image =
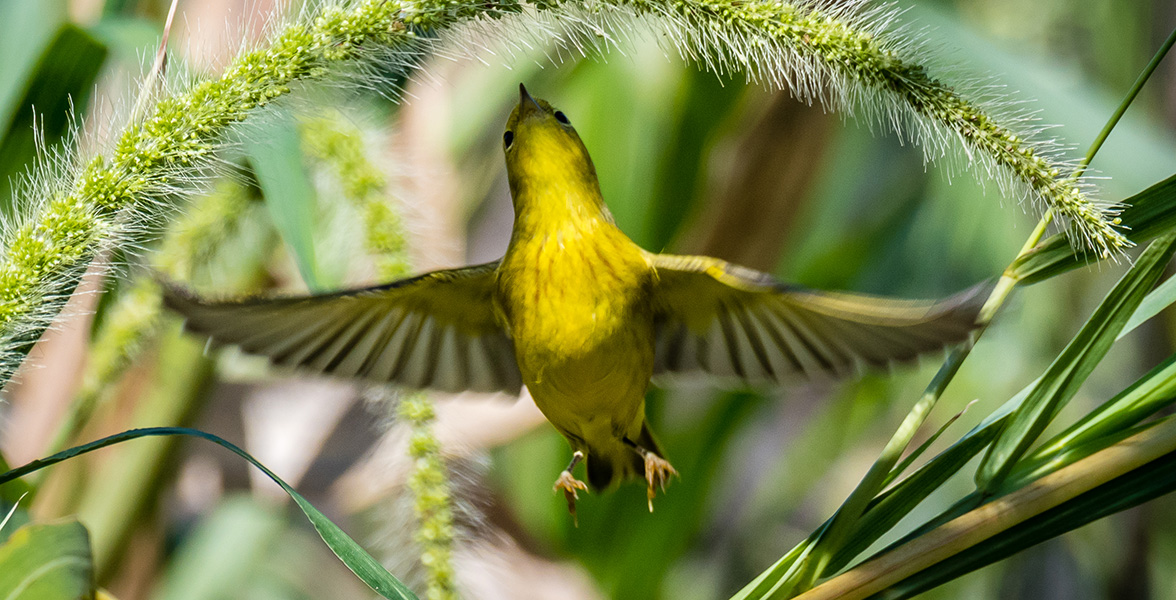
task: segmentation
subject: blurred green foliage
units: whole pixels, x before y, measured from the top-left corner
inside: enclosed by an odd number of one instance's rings
[[[470,258],[491,258],[506,245],[500,216],[507,212],[500,134],[519,80],[567,113],[593,154],[605,197],[622,230],[647,249],[738,256],[803,285],[907,296],[939,296],[991,277],[1007,266],[1033,225],[1014,199],[997,199],[996,186],[977,185],[957,161],[924,166],[922,150],[870,131],[851,116],[828,117],[819,106],[801,107],[734,78],[721,78],[666,58],[655,44],[640,39],[622,54],[549,67],[541,50],[503,65],[501,58],[458,66],[444,78],[448,104],[431,116],[445,159],[457,168],[462,224],[471,234]],[[493,513],[536,555],[582,564],[604,597],[641,600],[728,598],[827,519],[865,470],[933,373],[935,359],[837,384],[800,385],[782,390],[735,390],[679,383],[650,391],[650,419],[682,475],[648,514],[640,485],[582,499],[576,528],[548,486],[569,457],[565,442],[546,426],[494,451],[486,494],[500,500]],[[903,20],[928,26],[932,61],[1021,90],[1038,117],[1071,145],[1085,147],[1176,18],[1164,0],[1050,0],[1036,3],[940,1],[912,5]],[[113,580],[134,555],[125,549],[139,522],[157,518],[165,532],[154,599],[364,597],[364,590],[339,587],[313,594],[306,573],[323,559],[299,522],[254,501],[226,494],[195,529],[159,516],[176,474],[163,454],[140,450],[111,460],[116,466],[140,465],[110,489],[83,480],[88,496],[130,511],[109,529],[96,518],[97,537],[118,533],[100,559],[112,561],[99,584]],[[109,0],[95,23],[71,23],[62,2],[17,2],[0,2],[0,193],[9,207],[12,177],[34,161],[33,120],[42,125],[47,146],[58,144],[76,114],[87,114],[90,91],[104,73],[137,69],[138,55],[149,55],[162,2]],[[1003,556],[1020,530],[1005,532],[985,553],[905,583],[903,595],[929,589],[925,598],[1044,598],[1034,587],[1083,580],[1082,598],[1176,598],[1167,564],[1176,553],[1176,531],[1167,526],[1176,505],[1164,497],[1132,514],[1118,515],[1040,548],[931,589],[972,567]],[[937,427],[975,398],[976,404],[931,452],[937,452],[1035,380],[1074,334],[1123,269],[1105,265],[1081,269],[1024,290],[983,339],[954,382],[930,424]],[[270,279],[289,281],[294,270],[311,289],[331,289],[354,277],[354,244],[333,243],[328,231],[342,221],[319,218],[341,204],[318,193],[316,172],[304,170],[294,128],[251,134],[237,179],[265,202],[273,220],[256,230],[279,231],[287,249],[256,242],[239,262],[261,261]],[[1107,200],[1128,197],[1176,173],[1174,70],[1170,62],[1095,160]],[[1131,384],[1174,350],[1170,309],[1115,345],[1062,411],[1059,424],[1074,421]],[[898,539],[969,492],[975,461],[870,548],[876,550]],[[1153,484],[1137,497],[1088,495],[1056,510],[1091,518],[1169,490],[1165,464],[1135,475]],[[192,348],[167,338],[152,345],[145,361],[203,376],[213,368]],[[776,173],[739,171],[746,163],[804,170],[793,188],[765,198],[733,198],[723,192],[774,185]],[[403,118],[403,110],[358,91],[375,130]],[[136,385],[159,386],[135,415],[156,414],[175,399],[166,384],[141,376]],[[756,132],[780,122],[813,139],[756,140]],[[1147,581],[1148,595],[1127,595],[1128,573]],[[206,267],[201,286],[225,290],[226,282]],[[193,385],[192,418],[212,401]],[[767,233],[748,233],[768,214],[781,216]],[[751,257],[731,240],[770,250]],[[1064,238],[1054,238],[1050,251],[1067,256]],[[0,497],[11,503],[20,494],[5,486]],[[1035,570],[1043,560],[1063,567]],[[189,417],[164,412],[171,422]]]

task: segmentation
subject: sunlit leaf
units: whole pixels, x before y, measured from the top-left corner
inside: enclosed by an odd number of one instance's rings
[[[1176,233],[1169,233],[1154,242],[1107,296],[1079,332],[1039,380],[1022,405],[1011,416],[987,453],[976,475],[977,486],[984,491],[999,488],[1004,478],[1041,434],[1057,413],[1070,399],[1114,343],[1119,332],[1161,275],[1176,248]]]
[[[897,600],[909,598],[980,568],[1008,557],[1027,548],[1115,513],[1128,509],[1176,490],[1176,453],[1170,453],[1029,519],[930,567],[871,597],[876,599]]]
[[[83,600],[93,596],[93,569],[87,532],[80,523],[74,521],[57,524],[37,524],[27,525],[14,532],[0,548],[0,598],[7,600]]]
[[[1056,463],[1059,456],[1071,449],[1128,429],[1176,402],[1176,353],[1122,392],[1090,412],[1064,431],[1045,443],[1027,460],[1030,464],[1017,470],[1033,468],[1032,463],[1050,461]]]
[[[1158,314],[1166,308],[1176,302],[1176,277],[1170,277],[1145,297],[1116,339],[1121,339],[1140,325]]]

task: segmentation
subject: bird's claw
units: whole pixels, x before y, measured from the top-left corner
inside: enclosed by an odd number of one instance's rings
[[[664,493],[666,484],[667,484],[671,476],[678,476],[677,472],[669,462],[662,458],[651,452],[647,452],[643,455],[645,470],[645,477],[648,483],[647,494],[648,504],[650,512],[653,512],[653,500],[656,494],[655,488],[660,488]]]
[[[576,501],[578,498],[577,490],[583,490],[587,492],[588,488],[585,483],[576,479],[570,471],[563,471],[557,479],[553,488],[555,492],[562,491],[568,504],[568,510],[573,519],[574,524],[578,527],[578,521],[576,515]]]

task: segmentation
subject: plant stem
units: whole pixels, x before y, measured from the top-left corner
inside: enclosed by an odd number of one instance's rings
[[[165,466],[173,457],[177,440],[167,439],[120,449],[121,453],[91,477],[76,512],[91,533],[96,575],[102,580],[117,563],[129,536],[142,521],[142,515],[153,509],[151,504],[166,472]],[[165,334],[160,344],[159,360],[151,389],[141,401],[133,418],[134,424],[140,426],[164,424],[182,426],[189,422],[200,406],[213,372],[213,362],[204,355],[204,344],[182,335],[177,325]]]
[[[794,589],[807,589],[821,576],[870,503],[887,483],[898,475],[891,472],[972,350],[1018,282],[1007,274],[1007,269],[989,295],[978,316],[978,326],[971,339],[953,349],[923,393],[861,481],[838,510],[830,524],[817,542],[817,547],[810,556],[810,563],[797,574]],[[1052,209],[1044,214],[1018,253],[1017,259],[1033,249],[1044,235],[1052,218]]]
[[[911,541],[866,562],[849,571],[797,596],[794,600],[859,600],[867,598],[902,580],[1016,525],[1176,450],[1176,420],[1170,419],[1089,457],[1069,465],[1026,486],[979,507]]]
[[[816,548],[795,577],[793,589],[807,590],[821,576],[874,497],[881,491],[886,482],[894,478],[891,471],[970,352],[1018,283],[1011,270],[1018,260],[1034,249],[1041,240],[1054,216],[1052,206],[1043,215],[1015,258],[1005,270],[978,315],[978,327],[971,340],[953,350],[924,392],[862,480],[839,509],[818,540]],[[1170,49],[1176,44],[1175,29],[1146,67],[1091,145],[1070,180],[1076,180],[1083,174],[1108,137]]]
[[[1149,63],[1140,74],[1122,101],[1098,135],[1079,164],[1073,177],[1077,178],[1082,176],[1105,141],[1129,108],[1159,65],[1176,42],[1176,29],[1174,29],[1166,40],[1157,51]]]

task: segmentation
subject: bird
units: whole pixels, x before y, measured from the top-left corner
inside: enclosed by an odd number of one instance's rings
[[[660,254],[642,249],[619,229],[605,204],[590,154],[566,114],[519,86],[519,100],[507,120],[502,142],[515,217],[508,247],[500,261],[430,272],[380,285],[311,296],[212,300],[173,284],[165,285],[164,304],[184,317],[187,330],[270,359],[273,364],[418,389],[519,393],[525,384],[538,408],[571,446],[571,461],[555,480],[554,491],[563,492],[573,517],[578,491],[610,489],[627,479],[644,478],[650,512],[655,494],[677,475],[645,419],[645,399],[652,377],[696,372],[712,377],[782,385],[794,379],[843,377],[868,367],[883,367],[966,340],[976,327],[984,284],[939,301],[908,300],[808,289],[713,257]],[[575,468],[586,462],[587,484],[575,477]]]

